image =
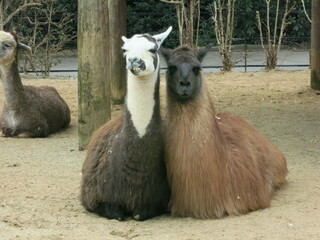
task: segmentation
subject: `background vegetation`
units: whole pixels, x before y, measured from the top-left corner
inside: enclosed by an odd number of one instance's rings
[[[52,59],[61,54],[61,50],[76,50],[77,41],[76,37],[77,33],[77,1],[61,0],[5,0],[11,2],[5,10],[8,13],[12,12],[26,2],[40,2],[41,6],[34,6],[24,9],[14,16],[11,22],[7,27],[15,30],[25,43],[29,44],[34,49],[33,56],[39,56],[37,61],[33,60],[34,64],[26,64],[25,68],[37,68],[36,65],[40,65],[45,73],[55,64]],[[127,0],[127,34],[129,37],[136,33],[141,33],[148,32],[152,34],[164,30],[171,25],[174,29],[178,29],[176,12],[174,4],[165,3],[158,0]],[[257,26],[256,11],[260,12],[263,25],[266,14],[266,5],[265,0],[237,0],[235,3],[235,18],[233,40],[233,45],[242,44],[253,44],[260,45],[259,36],[259,31]],[[288,45],[310,44],[310,39],[311,25],[304,14],[302,4],[300,0],[291,1],[291,4],[295,4],[295,9],[289,16],[289,24],[286,29],[283,44]],[[215,0],[201,0],[201,9],[199,39],[199,47],[210,43],[216,45],[213,17],[213,4]],[[169,39],[165,43],[165,47],[173,47],[179,44],[178,35],[178,31],[173,31]],[[305,0],[307,12],[310,14],[311,4],[311,0]],[[271,0],[271,18],[275,7],[276,1]],[[54,9],[50,10],[49,5]]]
[[[169,25],[171,25],[177,29],[177,19],[174,5],[161,2],[158,0],[127,0],[128,10],[128,35],[130,36],[139,32],[148,32],[152,33],[160,28],[164,29]],[[235,21],[234,44],[260,44],[259,39],[259,31],[257,26],[256,11],[260,11],[262,19],[263,19],[266,13],[265,0],[237,0],[235,3]],[[289,16],[289,21],[291,24],[287,27],[286,36],[284,40],[284,44],[294,45],[302,43],[310,43],[310,33],[311,25],[305,16],[303,10],[300,0],[295,1],[296,7],[295,11]],[[205,45],[209,43],[216,44],[214,30],[214,24],[212,19],[213,9],[213,4],[214,0],[201,0],[201,12],[199,45]],[[176,46],[178,43],[178,34],[175,30],[170,36],[170,41],[166,41],[166,44]],[[306,8],[310,14],[311,4],[311,0],[305,0]],[[275,5],[276,1],[271,1],[272,10],[275,10]]]
[[[164,29],[171,25],[175,28],[177,28],[176,14],[174,5],[161,2],[158,0],[127,0],[128,36],[138,33],[146,32],[155,33],[160,29]],[[255,14],[258,10],[262,15],[262,20],[265,12],[265,0],[237,0],[235,4],[235,30],[234,35],[235,43],[243,44],[245,40],[247,44],[259,44],[259,32],[257,26],[257,22]],[[301,2],[298,0],[296,2],[296,10],[289,16],[290,24],[287,28],[284,44],[299,44],[305,42],[310,43],[310,23],[304,15]],[[202,45],[209,43],[215,44],[215,40],[212,17],[213,7],[214,0],[201,0],[200,43]],[[55,7],[64,11],[57,11],[53,17],[57,20],[63,17],[67,14],[74,13],[73,20],[62,28],[67,29],[72,28],[72,33],[76,35],[77,29],[77,1],[61,0],[55,0]],[[24,16],[30,14],[30,9],[26,9],[15,17],[12,24],[19,34],[22,36],[30,34],[30,25]],[[166,41],[167,45],[171,46],[178,45],[178,36],[175,30],[170,36],[170,41]],[[15,0],[9,11],[17,8],[24,0]],[[76,48],[76,39],[66,45],[67,48]],[[305,3],[309,14],[311,7],[311,0],[306,0]],[[43,4],[41,7],[44,8]]]

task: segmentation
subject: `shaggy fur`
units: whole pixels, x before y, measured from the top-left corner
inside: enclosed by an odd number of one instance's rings
[[[154,40],[150,41],[136,35],[131,39],[123,38],[125,43],[123,48],[127,59],[127,83],[128,89],[124,111],[122,115],[108,122],[94,133],[91,139],[82,171],[83,175],[81,190],[81,200],[84,207],[89,211],[111,219],[123,220],[131,215],[136,220],[145,220],[164,213],[167,211],[170,194],[164,161],[164,148],[162,122],[160,114],[159,89],[159,63],[154,65],[153,57],[159,58],[158,54],[153,50],[155,46],[160,46],[161,41],[156,43],[157,37],[148,36]]]
[[[0,76],[2,80],[4,95],[4,105],[1,117],[0,118],[0,125],[2,132],[5,137],[46,137],[48,134],[56,132],[68,126],[70,122],[70,112],[69,108],[55,88],[47,86],[38,87],[30,86],[23,86],[20,77],[18,70],[18,55],[17,48],[25,46],[18,42],[18,40],[16,36],[6,32],[0,31]]]
[[[231,113],[223,113],[217,114],[201,73],[200,63],[208,49],[203,49],[196,53],[187,47],[180,47],[172,51],[163,49],[162,51],[168,65],[168,70],[166,74],[168,94],[168,121],[166,130],[165,151],[168,176],[171,189],[171,211],[174,216],[202,218],[219,218],[226,215],[238,215],[246,212],[269,207],[274,189],[281,186],[286,182],[285,178],[287,173],[286,161],[284,155],[267,139],[263,136],[252,126],[240,117]]]

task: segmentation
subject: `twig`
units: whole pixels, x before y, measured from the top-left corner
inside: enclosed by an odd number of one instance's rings
[[[260,40],[262,48],[265,50],[264,42],[263,37],[262,27],[261,24],[261,20],[259,11],[256,11],[256,16],[258,24],[258,28],[260,33]]]
[[[168,0],[159,0],[162,2],[174,4],[180,4],[184,1],[180,1],[176,0],[177,1],[171,0],[172,1]]]
[[[289,0],[286,0],[285,12],[283,17],[282,19],[282,23],[281,27],[280,34],[278,42],[278,47],[277,52],[281,51],[280,50],[281,45],[284,34],[284,31],[286,27],[289,24],[286,21],[287,17],[295,8],[295,4],[293,4],[290,8],[289,10],[288,7]]]
[[[277,0],[276,16],[275,20],[274,29],[274,38],[273,42],[275,45],[276,41],[277,33],[278,24],[279,8],[279,0]]]
[[[301,0],[303,7],[303,8],[305,15],[310,23],[312,23],[312,21],[309,16],[306,10],[306,9],[305,5],[304,0]]]
[[[25,3],[17,8],[15,11],[8,15],[6,19],[3,20],[3,25],[5,25],[10,22],[13,17],[18,13],[28,7],[35,6],[40,6],[41,4],[42,3],[37,3],[31,2],[33,3]]]

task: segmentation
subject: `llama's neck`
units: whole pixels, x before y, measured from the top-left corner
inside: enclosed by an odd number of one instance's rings
[[[9,108],[15,108],[20,107],[21,103],[22,105],[24,101],[24,92],[23,87],[20,76],[18,70],[18,66],[17,61],[15,61],[11,64],[1,64],[0,67],[0,76],[2,80],[3,91],[4,95],[4,99],[5,105]]]
[[[178,100],[173,96],[169,94],[167,94],[168,98],[168,102],[167,103],[168,107],[168,111],[169,117],[176,118],[184,117],[184,115],[188,115],[193,116],[189,119],[191,120],[200,117],[215,115],[215,109],[209,93],[206,87],[204,82],[202,88],[200,91],[198,95],[194,99],[190,100],[187,102],[182,102]],[[167,89],[167,91],[171,91],[169,90]]]
[[[127,85],[127,96],[126,100],[127,110],[131,116],[131,120],[140,138],[146,134],[147,128],[153,117],[154,111],[160,111],[158,106],[159,104],[159,95],[158,91],[159,79],[159,72],[155,71],[153,75],[145,76],[136,76],[128,72]]]
[[[221,143],[223,142],[223,138],[217,122],[215,109],[209,93],[205,87],[204,87],[196,98],[185,104],[175,100],[172,96],[168,96],[168,128],[167,132],[170,138],[180,142],[188,142],[193,145],[193,149],[197,151],[203,148],[204,146],[217,147],[216,151],[212,151],[218,153],[221,149]],[[181,147],[181,149],[185,149],[180,153],[192,151],[187,143],[186,145]]]

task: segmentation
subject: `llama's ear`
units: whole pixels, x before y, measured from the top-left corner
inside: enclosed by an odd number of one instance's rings
[[[172,30],[172,26],[170,26],[165,32],[155,35],[151,36],[155,39],[156,39],[156,41],[158,45],[158,49],[159,49],[164,40],[165,40]]]
[[[31,52],[32,51],[31,47],[28,46],[20,42],[19,41],[17,45],[19,49],[21,49]]]
[[[164,58],[167,63],[171,55],[171,51],[173,50],[161,47],[159,50],[159,51],[162,55]]]
[[[197,53],[197,58],[201,63],[202,61],[210,49],[211,49],[212,45],[210,44],[205,47],[199,49]]]
[[[28,46],[20,42],[18,37],[15,31],[11,31],[13,32],[7,32],[11,34],[17,43],[17,49],[22,49],[30,52],[32,51],[31,47]]]
[[[122,36],[121,39],[122,39],[125,44],[129,39],[128,39],[124,36]]]

